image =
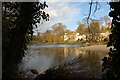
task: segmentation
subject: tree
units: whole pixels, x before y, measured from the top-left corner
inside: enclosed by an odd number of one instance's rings
[[[88,17],[86,17],[82,20],[83,24],[85,24],[86,27],[87,25],[87,29],[84,31],[87,31],[90,35],[90,23],[93,21],[91,17],[90,19],[90,13]],[[90,2],[90,4],[91,4],[91,3]],[[91,12],[91,11],[90,10],[90,12]]]
[[[18,65],[21,61],[21,60],[25,53],[25,51],[27,48],[27,44],[32,38],[33,31],[33,27],[34,25],[37,26],[36,23],[39,23],[41,19],[43,19],[48,20],[49,16],[49,15],[44,12],[43,9],[47,6],[45,2],[43,4],[38,2],[6,2],[8,3],[4,2],[2,4],[2,32],[3,30],[2,39],[2,43],[3,43],[2,47],[2,51],[3,55],[2,56],[3,62],[2,66],[3,70],[2,75],[3,80],[9,79],[16,79],[20,77],[19,71],[18,69]]]
[[[109,38],[110,38],[109,42],[107,46],[111,46],[115,47],[112,49],[111,47],[110,52],[114,53],[113,54],[109,53],[109,57],[104,57],[103,62],[104,60],[103,65],[104,63],[103,67],[103,70],[106,70],[106,75],[104,77],[105,80],[114,80],[112,79],[117,80],[119,80],[120,78],[120,63],[119,65],[120,61],[120,31],[119,33],[120,29],[120,16],[119,18],[120,14],[120,5],[119,7],[120,3],[120,2],[110,2],[109,4],[112,9],[111,10],[109,13],[109,16],[113,18],[112,21],[111,30],[112,34],[110,34]]]
[[[68,29],[64,31],[66,32],[64,33],[70,34],[68,33],[72,33],[72,31]]]
[[[31,41],[29,42],[34,44],[35,43],[43,43],[44,42],[44,38],[41,32],[40,34],[38,31],[37,35],[35,35],[33,36]]]
[[[63,37],[62,37],[65,33],[66,29],[66,26],[61,23],[56,23],[58,24],[55,24],[52,26],[54,37],[55,35],[54,40],[56,42],[63,41]]]
[[[106,26],[102,26],[101,29],[103,31],[107,31],[107,27]]]
[[[81,35],[85,33],[85,25],[83,24],[79,24],[79,26],[77,28],[76,32],[77,32]]]
[[[53,38],[51,30],[47,30],[44,34],[44,40],[47,42],[52,42],[52,36]]]
[[[102,16],[104,17],[100,17],[100,19],[99,19],[102,24],[104,24],[104,22],[106,26],[109,27],[111,23],[111,19],[107,16]]]
[[[66,26],[61,23],[56,23],[58,24],[54,24],[52,27],[53,31],[54,34],[58,34],[63,35],[66,29]]]
[[[99,28],[100,25],[98,20],[93,20],[90,24],[90,32],[92,36],[92,41],[96,41],[99,37],[100,31],[100,26]]]
[[[84,26],[88,26],[92,21],[92,18],[89,18],[89,20],[86,16],[83,20],[82,18],[82,23],[86,25]]]

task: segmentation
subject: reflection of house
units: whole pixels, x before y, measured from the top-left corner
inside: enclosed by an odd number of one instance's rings
[[[70,56],[74,57],[72,56],[78,57],[80,55],[86,55],[86,51],[79,50],[81,49],[78,47],[71,47],[73,48],[68,47],[64,47],[64,56],[66,57],[70,57]]]
[[[86,35],[79,35],[79,33],[74,33],[76,32],[72,33],[65,33],[64,37],[64,41],[72,41],[85,40],[86,39]]]

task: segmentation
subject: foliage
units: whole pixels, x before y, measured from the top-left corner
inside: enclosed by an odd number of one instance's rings
[[[102,25],[103,24],[105,23],[105,26],[109,27],[111,24],[111,19],[107,16],[102,16],[104,17],[100,17],[100,21]]]
[[[61,23],[56,23],[58,24],[54,24],[52,27],[54,34],[58,34],[63,35],[66,29],[66,26]]]
[[[96,42],[104,40],[105,37],[101,37],[100,30],[101,32],[104,31],[110,31],[109,28],[110,27],[103,26],[101,30],[100,27],[100,22],[99,20],[95,20],[91,19],[92,20],[90,24],[89,25],[90,29],[90,33],[87,26],[84,22],[84,25],[83,23],[79,23],[79,27],[78,25],[77,30],[73,31],[66,29],[66,26],[62,24],[64,23],[57,23],[53,25],[51,30],[47,30],[46,32],[40,34],[39,32],[40,35],[36,35],[36,37],[33,37],[36,39],[32,40],[32,44],[44,44],[42,43],[49,44],[56,44],[54,43],[58,44],[67,43],[69,42],[70,43],[72,44],[73,42],[70,41],[70,38],[68,40],[68,42],[67,42],[64,41],[64,35],[67,34],[67,36],[72,37],[71,39],[72,39],[74,40],[76,36],[71,34],[77,33],[76,32],[80,34],[79,36],[82,35],[87,35],[86,38],[88,40],[90,41],[88,42]],[[108,41],[107,37],[105,41]],[[76,43],[75,40],[74,42]]]
[[[52,26],[54,37],[53,41],[58,42],[63,41],[63,37],[61,37],[65,34],[66,28],[66,26],[61,23],[56,23],[58,24],[55,24]]]
[[[33,30],[33,26],[37,26],[36,23],[40,23],[41,18],[42,19],[45,19],[47,21],[49,17],[49,15],[44,12],[43,9],[46,7],[48,7],[45,2],[43,4],[38,2],[5,2],[3,3],[2,4],[2,23],[3,39],[2,37],[3,44],[2,48],[3,54],[3,79],[6,78],[15,78],[19,77],[18,70],[18,68],[17,67],[19,62],[21,62],[21,60],[25,53],[25,51],[27,48],[27,44],[32,38]],[[8,66],[9,64],[9,68]]]
[[[106,76],[104,76],[104,79],[107,80],[119,80],[120,78],[120,63],[119,65],[120,61],[120,31],[119,33],[120,29],[120,5],[119,7],[120,3],[120,2],[110,2],[109,4],[112,9],[110,13],[109,12],[109,16],[113,18],[112,20],[112,24],[111,29],[112,34],[110,34],[109,38],[110,38],[109,42],[107,46],[112,46],[115,48],[111,49],[110,48],[109,57],[104,57],[103,62],[104,60],[103,65],[103,70],[106,70]]]
[[[103,31],[107,31],[107,27],[106,26],[102,26],[101,29]]]
[[[78,28],[77,26],[77,31],[80,35],[85,34],[85,25],[83,24],[79,24]]]
[[[100,32],[100,26],[99,28],[100,25],[98,21],[94,21],[94,19],[90,24],[90,32],[92,36],[92,41],[96,41],[98,35],[99,38]]]
[[[47,42],[51,42],[52,40],[53,34],[52,36],[52,31],[51,30],[47,30],[44,34],[43,37],[44,35],[44,41]]]

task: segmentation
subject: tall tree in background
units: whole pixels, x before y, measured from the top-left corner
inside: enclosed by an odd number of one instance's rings
[[[106,76],[104,76],[104,79],[107,80],[119,80],[120,78],[120,2],[110,2],[109,4],[111,8],[112,8],[110,14],[109,12],[109,16],[113,18],[112,20],[112,24],[111,29],[112,35],[111,33],[109,37],[110,39],[110,40],[107,46],[113,46],[114,48],[114,50],[110,50],[114,53],[111,53],[113,54],[109,53],[109,57],[106,57],[103,59],[104,63],[103,62],[104,66],[103,64],[103,70],[106,70]]]
[[[105,26],[109,27],[111,24],[111,19],[107,16],[102,16],[104,17],[100,17],[100,22],[103,24],[101,25],[105,24]]]
[[[85,24],[79,24],[79,26],[78,26],[76,31],[81,35],[85,33]]]
[[[59,34],[63,35],[66,29],[66,26],[61,23],[56,23],[58,24],[54,24],[52,27],[54,34]]]
[[[33,26],[36,25],[37,27],[36,23],[40,23],[40,20],[43,19],[48,20],[49,15],[44,13],[43,9],[47,6],[45,2],[43,4],[38,2],[8,2],[10,3],[6,2],[8,3],[2,3],[2,32],[3,30],[2,39],[3,43],[2,48],[3,58],[2,56],[3,62],[2,66],[3,70],[2,75],[3,80],[11,79],[15,79],[17,80],[18,76],[19,78],[20,76],[18,69],[18,63],[20,63],[22,58],[24,55],[27,48],[26,46],[29,41],[31,40],[33,32]]]
[[[92,36],[92,41],[96,41],[99,37],[100,31],[100,26],[99,21],[93,20],[90,24],[90,32]]]
[[[88,17],[84,17],[86,18],[82,19],[82,23],[86,25],[84,26],[88,26],[92,21],[92,18],[87,19],[89,18]]]
[[[63,37],[62,37],[64,34],[66,30],[66,26],[61,23],[56,23],[58,24],[54,24],[52,27],[54,36],[56,37],[54,37],[55,39],[54,38],[55,42],[63,41]]]
[[[45,42],[51,42],[52,40],[53,34],[52,36],[52,31],[51,30],[47,30],[44,34],[44,36],[43,34]]]

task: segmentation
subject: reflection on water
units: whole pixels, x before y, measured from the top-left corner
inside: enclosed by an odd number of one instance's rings
[[[75,57],[77,59],[77,63],[69,65],[69,66],[66,67],[69,68],[73,70],[73,72],[87,72],[89,75],[95,73],[95,74],[100,72],[101,70],[101,63],[102,65],[101,60],[102,58],[107,55],[107,53],[93,52],[86,51],[82,51],[80,50],[80,46],[76,46],[70,47],[66,46],[58,47],[59,46],[55,47],[50,47],[50,44],[49,47],[45,46],[43,47],[42,45],[42,47],[38,45],[36,46],[38,47],[32,46],[31,45],[27,51],[27,53],[23,59],[21,64],[19,65],[21,70],[25,72],[26,75],[30,75],[31,73],[30,74],[30,69],[35,69],[40,73],[41,73],[50,68],[55,67],[62,64],[69,63],[75,61]]]

